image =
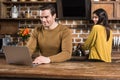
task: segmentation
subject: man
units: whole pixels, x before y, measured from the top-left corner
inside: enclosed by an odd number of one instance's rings
[[[34,60],[33,63],[38,64],[54,62],[62,62],[67,60],[71,58],[72,52],[72,35],[70,29],[67,27],[57,23],[55,20],[56,18],[56,13],[55,8],[51,5],[45,5],[40,8],[40,16],[41,24],[43,24],[38,27],[35,27],[35,28],[31,35],[27,44],[27,46],[29,49],[31,53],[35,53],[36,50],[39,50],[41,55],[37,56]]]

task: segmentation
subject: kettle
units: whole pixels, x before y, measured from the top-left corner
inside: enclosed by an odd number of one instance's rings
[[[5,35],[4,39],[3,37],[3,41],[2,45],[5,46],[9,45],[10,42],[11,44],[12,40],[10,35]]]

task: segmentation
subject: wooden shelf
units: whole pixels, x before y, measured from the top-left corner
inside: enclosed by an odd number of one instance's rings
[[[54,3],[53,4],[57,2],[54,1],[49,2],[43,1],[38,1],[32,2],[28,1],[22,2],[15,2],[9,1],[5,2],[5,0],[3,3],[8,5],[9,4],[41,4],[50,3],[50,4]]]
[[[31,20],[37,20],[38,22],[39,18],[33,19],[35,18],[1,18],[0,21],[7,20],[14,20],[18,21],[17,20],[19,21],[28,20],[26,21]]]

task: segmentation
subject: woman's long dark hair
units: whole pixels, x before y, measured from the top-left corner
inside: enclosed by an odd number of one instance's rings
[[[111,28],[108,23],[108,17],[107,12],[103,9],[101,8],[96,10],[92,13],[95,14],[99,17],[97,18],[99,18],[97,24],[101,24],[106,28],[107,40],[108,42],[110,35],[110,30]]]

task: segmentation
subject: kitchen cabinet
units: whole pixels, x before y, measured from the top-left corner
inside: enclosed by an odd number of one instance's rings
[[[116,12],[116,18],[120,19],[120,2],[119,0],[116,4],[117,7]]]
[[[0,34],[4,34],[2,35],[7,34],[15,34],[18,30],[18,22],[13,20],[1,20],[0,23]]]
[[[97,9],[100,8],[101,8],[105,9],[108,14],[109,21],[110,20],[120,20],[120,0],[102,0],[96,1],[92,0],[92,4],[91,11],[92,12]]]
[[[118,19],[116,20],[120,19],[120,18],[117,17],[120,16],[119,12],[118,8],[119,10],[119,4],[117,7],[118,1],[93,1],[92,4],[92,8],[91,12],[92,12],[97,9],[100,8],[101,8],[105,9],[108,15],[109,20],[115,20]]]

